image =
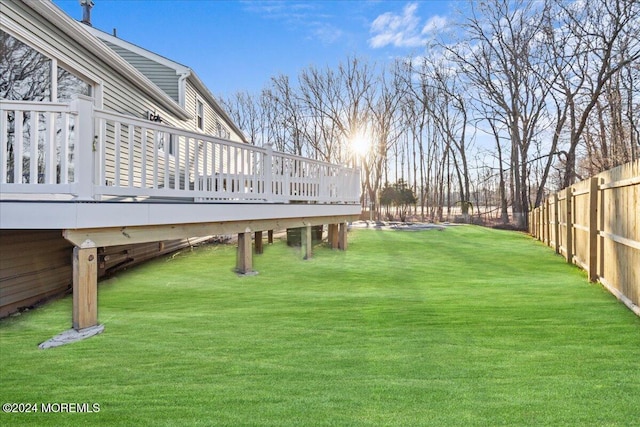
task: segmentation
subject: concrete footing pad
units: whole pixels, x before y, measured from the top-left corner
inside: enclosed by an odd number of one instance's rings
[[[39,349],[47,349],[73,343],[99,334],[104,331],[104,325],[98,325],[80,330],[71,329],[61,333],[54,337],[38,345]]]
[[[242,272],[236,269],[235,272],[239,277],[244,277],[255,276],[259,274],[258,271],[250,270],[252,271]]]

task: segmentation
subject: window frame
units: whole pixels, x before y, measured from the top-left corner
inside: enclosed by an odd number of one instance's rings
[[[51,70],[50,74],[51,84],[51,102],[58,102],[58,67],[62,68],[78,77],[90,86],[91,90],[91,97],[94,101],[94,106],[101,109],[103,105],[103,81],[96,75],[87,70],[76,62],[65,55],[33,34],[30,33],[9,19],[0,21],[0,30],[15,38],[29,47],[37,51],[51,61]]]
[[[196,97],[195,110],[196,123],[196,128],[204,132],[206,127],[205,124],[205,103],[200,97]]]

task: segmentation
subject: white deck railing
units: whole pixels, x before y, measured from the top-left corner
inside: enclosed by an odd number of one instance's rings
[[[33,102],[2,101],[0,109],[0,192],[4,195],[66,195],[78,200],[100,200],[110,196],[123,197],[171,198],[203,203],[238,201],[255,202],[359,203],[360,187],[360,170],[273,151],[270,146],[263,148],[204,135],[117,113],[94,109],[90,99],[81,98],[69,104]]]

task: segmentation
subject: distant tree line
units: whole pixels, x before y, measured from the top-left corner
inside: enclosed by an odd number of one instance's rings
[[[525,228],[529,208],[540,205],[545,195],[598,172],[640,157],[640,4],[637,0],[541,1],[484,0],[468,2],[457,23],[425,46],[424,56],[398,58],[388,64],[373,64],[361,57],[349,56],[335,68],[307,67],[294,79],[284,75],[275,76],[259,94],[239,92],[222,100],[231,116],[255,144],[272,144],[276,149],[322,160],[357,165],[363,169],[363,207],[373,209],[376,219],[386,215],[384,200],[392,189],[406,188],[415,196],[406,212],[424,220],[444,220],[456,208],[465,219],[472,213],[491,212],[501,221]],[[361,153],[354,148],[363,139],[371,145]]]

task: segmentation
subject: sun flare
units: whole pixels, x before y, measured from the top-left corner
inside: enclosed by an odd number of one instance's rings
[[[359,156],[363,156],[367,154],[369,150],[370,146],[370,139],[365,136],[362,132],[357,132],[351,139],[350,145],[353,153]]]

